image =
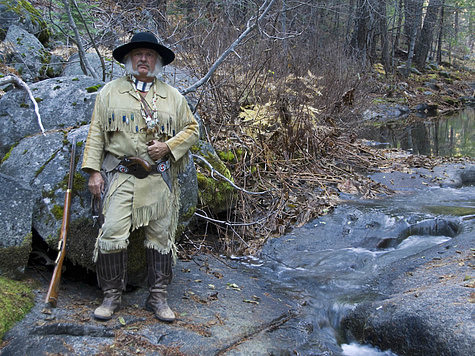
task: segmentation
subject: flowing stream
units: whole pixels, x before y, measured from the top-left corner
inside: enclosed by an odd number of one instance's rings
[[[467,185],[460,188],[440,187],[429,187],[417,189],[379,200],[366,201],[350,199],[337,207],[331,214],[322,217],[280,238],[270,240],[262,251],[261,259],[242,261],[266,283],[266,287],[285,294],[290,300],[297,301],[302,307],[301,321],[293,328],[306,328],[310,336],[297,349],[302,354],[322,354],[315,351],[324,349],[345,355],[396,355],[389,350],[378,350],[368,345],[359,345],[341,332],[339,325],[343,315],[361,301],[373,299],[376,295],[370,283],[382,268],[433,246],[447,241],[461,233],[473,234],[475,227],[475,186]],[[450,129],[445,133],[454,132],[453,137],[463,143],[463,147],[450,146],[453,152],[473,152],[473,138],[470,148],[465,138],[473,136],[472,124],[473,109],[468,117],[465,112],[460,119],[463,125],[459,125],[465,136],[462,140],[460,131]],[[431,148],[435,144],[427,141]]]
[[[451,239],[461,233],[472,233],[475,229],[475,186],[466,186],[459,189],[449,188],[432,188],[409,195],[400,195],[382,200],[364,201],[350,201],[341,205],[332,213],[316,220],[280,238],[271,240],[263,251],[261,260],[247,261],[249,268],[258,269],[260,279],[268,281],[268,287],[285,295],[302,305],[304,317],[299,327],[306,327],[312,330],[310,338],[299,351],[306,355],[320,349],[323,343],[326,348],[338,352],[336,345],[342,347],[344,355],[395,355],[390,351],[379,351],[367,345],[358,345],[340,333],[339,324],[343,314],[363,300],[372,299],[375,295],[369,284],[382,268],[394,262]]]

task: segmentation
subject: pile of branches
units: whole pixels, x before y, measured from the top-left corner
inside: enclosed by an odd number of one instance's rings
[[[341,192],[358,195],[364,198],[372,198],[393,193],[387,187],[373,181],[366,176],[368,172],[391,164],[384,152],[373,149],[356,139],[357,130],[339,119],[344,111],[354,109],[354,90],[347,91],[340,100],[327,106],[317,104],[316,98],[321,95],[317,83],[319,79],[309,72],[304,76],[289,75],[276,89],[270,81],[265,84],[273,94],[268,96],[265,103],[242,106],[236,116],[230,118],[225,122],[207,117],[207,125],[214,148],[219,152],[231,174],[233,184],[238,187],[228,203],[228,210],[224,213],[213,215],[212,210],[205,207],[197,214],[206,221],[207,226],[197,234],[187,233],[185,241],[192,242],[196,249],[199,240],[201,244],[211,246],[211,241],[218,242],[210,248],[228,254],[255,254],[267,239],[287,233],[294,227],[301,226],[315,218],[329,212],[339,203]],[[201,174],[210,174],[208,169],[199,168]]]

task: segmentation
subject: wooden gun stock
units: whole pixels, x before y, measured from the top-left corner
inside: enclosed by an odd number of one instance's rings
[[[62,267],[66,252],[66,239],[69,226],[70,210],[72,195],[73,182],[75,169],[75,161],[76,139],[73,138],[70,161],[69,172],[69,176],[67,190],[65,196],[62,224],[60,234],[58,245],[58,255],[55,262],[55,268],[50,283],[46,298],[45,303],[52,307],[56,307],[57,303],[59,286],[61,278]]]

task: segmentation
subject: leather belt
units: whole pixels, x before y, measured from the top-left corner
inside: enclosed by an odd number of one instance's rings
[[[169,174],[170,160],[163,160],[159,161],[155,164],[151,164],[143,159],[136,157],[127,157],[125,156],[120,159],[120,161],[113,171],[134,175],[137,179],[143,179],[152,174],[161,174],[165,182],[172,192],[172,185],[171,178]]]

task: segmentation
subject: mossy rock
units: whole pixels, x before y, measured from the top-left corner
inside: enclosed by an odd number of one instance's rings
[[[23,240],[20,246],[12,246],[8,247],[0,248],[0,272],[3,276],[11,278],[20,278],[23,276],[24,270],[28,262],[29,256],[31,251],[32,239],[32,235],[30,232]]]
[[[34,295],[30,283],[26,282],[11,280],[0,276],[0,338],[3,338],[4,335],[15,323],[19,321],[30,311],[34,304]]]
[[[227,210],[232,205],[232,201],[235,197],[236,193],[236,189],[228,182],[218,177],[215,179],[205,174],[197,171],[198,193],[199,204],[202,208],[206,208],[215,213],[219,213]],[[201,147],[199,151],[202,155],[214,169],[232,182],[233,180],[229,170],[216,152],[205,147]],[[203,168],[203,171],[209,171],[209,167],[198,160],[195,161]],[[235,159],[234,153],[232,157],[230,155],[224,154],[225,158]]]
[[[11,11],[18,15],[21,19],[25,19],[25,14],[30,18],[32,23],[38,26],[41,29],[35,35],[38,39],[43,45],[47,45],[51,36],[51,32],[47,25],[47,23],[43,20],[42,13],[32,5],[29,1],[23,0],[0,0],[0,4],[5,6]],[[1,35],[4,37],[4,34]]]

